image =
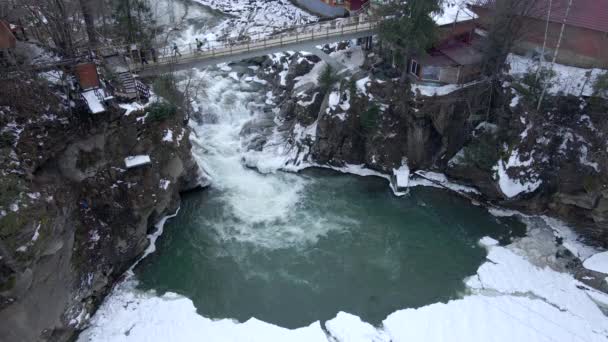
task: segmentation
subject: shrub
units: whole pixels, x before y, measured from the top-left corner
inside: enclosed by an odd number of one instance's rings
[[[176,84],[174,77],[171,75],[162,75],[155,79],[153,86],[154,91],[161,97],[167,101],[173,104],[180,104],[183,100],[183,96],[179,90]]]
[[[380,109],[377,105],[373,104],[366,111],[362,113],[360,118],[361,122],[362,129],[364,134],[368,134],[372,132],[377,128],[380,111]]]
[[[516,90],[523,95],[524,100],[528,103],[536,106],[542,92],[544,84],[551,82],[555,75],[555,71],[540,66],[540,70],[536,70],[530,69],[523,77],[520,82],[513,85]],[[547,103],[548,100],[546,95],[544,102]]]
[[[598,97],[603,95],[604,96],[608,96],[608,71],[607,71],[600,75],[599,75],[593,85],[593,96],[597,96]]]
[[[494,134],[490,132],[483,132],[473,141],[464,148],[464,162],[469,165],[474,165],[483,170],[491,170],[496,165],[501,153],[501,149],[499,144],[498,137]]]
[[[160,102],[156,102],[149,106],[147,120],[151,122],[160,122],[165,120],[175,115],[177,111],[177,107],[170,103]]]
[[[1,132],[0,135],[0,148],[7,147],[12,147],[15,142],[15,137],[13,133],[5,131],[7,132]]]
[[[319,76],[318,77],[318,81],[323,91],[328,91],[333,85],[337,80],[337,76],[335,72],[330,65],[326,65]]]

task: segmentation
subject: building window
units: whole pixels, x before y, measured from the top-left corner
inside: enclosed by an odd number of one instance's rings
[[[420,76],[420,71],[421,67],[416,60],[412,59],[410,64],[410,68],[409,72],[415,76],[418,77]]]

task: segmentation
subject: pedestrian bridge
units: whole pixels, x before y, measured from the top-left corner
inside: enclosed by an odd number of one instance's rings
[[[190,44],[177,46],[178,54],[171,46],[157,52],[156,58],[147,57],[148,64],[142,64],[138,59],[130,60],[129,69],[143,77],[158,75],[191,68],[200,68],[227,62],[231,62],[278,52],[291,51],[314,51],[315,46],[340,41],[371,36],[377,25],[378,21],[368,16],[359,15],[354,17],[337,19],[299,27],[293,27],[279,33],[267,35],[261,34],[257,36],[244,38],[236,40],[222,40],[207,42],[203,42],[203,46],[199,49],[194,42]]]

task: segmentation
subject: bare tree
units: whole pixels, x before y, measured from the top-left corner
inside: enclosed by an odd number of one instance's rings
[[[84,37],[78,36],[78,32],[82,32],[81,13],[79,6],[73,2],[68,0],[24,0],[18,4],[18,7],[26,11],[28,17],[23,20],[32,23],[30,31],[40,43],[68,57],[75,55],[76,43]]]
[[[563,19],[557,44],[553,54],[552,62],[551,63],[550,70],[554,70],[553,69],[560,49],[566,24],[569,14],[573,0],[569,0],[567,8]],[[541,105],[545,95],[549,82],[546,82],[543,87],[543,90],[539,98],[537,106],[537,110],[540,110]]]
[[[80,6],[83,16],[90,45],[93,46],[97,45],[98,39],[97,41],[97,36],[95,26],[95,17],[94,17],[91,5],[91,0],[79,0]]]
[[[482,0],[481,5],[491,11],[490,21],[486,24],[488,27],[488,33],[485,39],[482,47],[484,57],[482,63],[483,73],[490,78],[494,78],[502,73],[507,56],[513,49],[516,43],[523,37],[525,28],[523,24],[524,17],[528,15],[533,11],[538,10],[539,6],[536,1],[524,0]]]

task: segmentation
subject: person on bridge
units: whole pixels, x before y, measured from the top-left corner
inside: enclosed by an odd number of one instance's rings
[[[182,54],[180,52],[178,47],[176,43],[174,43],[173,46],[174,57],[176,57],[178,54],[180,58],[181,56],[182,58]]]
[[[145,65],[149,64],[147,60],[145,51],[142,49],[140,49],[140,59],[142,66]]]
[[[201,41],[197,38],[195,39],[196,41],[197,51],[202,51],[203,42]]]

